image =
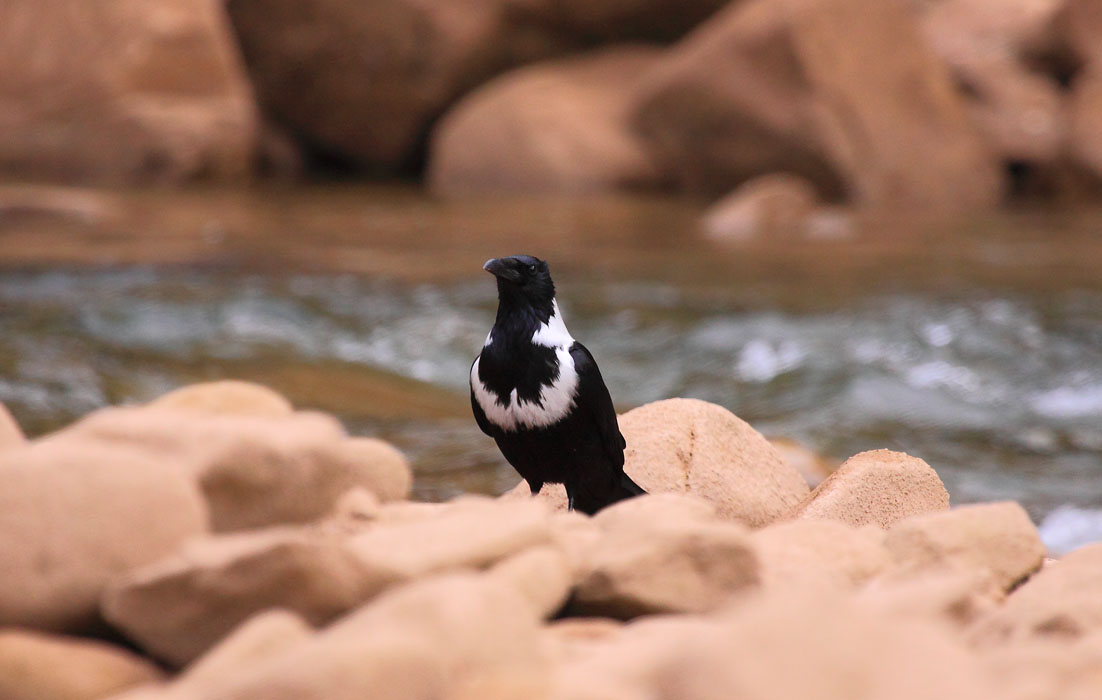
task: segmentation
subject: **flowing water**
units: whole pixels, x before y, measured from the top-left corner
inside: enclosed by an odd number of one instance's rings
[[[901,223],[887,218],[858,222],[850,237],[828,240],[775,240],[722,245],[705,241],[694,230],[699,209],[692,203],[626,199],[501,201],[464,204],[434,202],[406,189],[341,189],[295,191],[83,193],[76,204],[42,206],[40,190],[0,198],[0,398],[32,434],[52,430],[99,406],[146,400],[186,382],[229,376],[259,380],[289,394],[298,405],[336,412],[355,433],[381,435],[402,447],[415,463],[417,497],[440,500],[465,491],[500,493],[518,481],[471,420],[465,392],[468,367],[494,319],[494,281],[478,268],[486,257],[525,251],[551,259],[568,327],[594,352],[620,408],[674,396],[697,397],[725,405],[769,436],[788,436],[837,461],[861,450],[885,447],[923,457],[940,472],[955,502],[1019,499],[1038,522],[1052,513],[1053,538],[1098,535],[1102,496],[1102,214],[1009,214],[986,220]]]

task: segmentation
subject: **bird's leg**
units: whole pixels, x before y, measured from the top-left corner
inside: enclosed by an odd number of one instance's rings
[[[542,489],[543,483],[542,481],[530,481],[528,482],[530,489],[531,495],[534,496],[538,495]]]
[[[567,488],[568,507],[568,511],[575,511],[575,496],[573,492],[570,488]]]

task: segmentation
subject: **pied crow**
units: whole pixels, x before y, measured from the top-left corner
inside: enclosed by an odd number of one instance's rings
[[[471,403],[479,429],[494,439],[505,458],[527,482],[533,495],[539,492],[544,483],[563,483],[572,509],[591,514],[610,504],[645,492],[623,472],[625,443],[608,390],[592,354],[569,334],[559,309],[547,263],[535,257],[521,255],[488,260],[483,267],[497,278],[498,308],[495,322],[470,370]]]

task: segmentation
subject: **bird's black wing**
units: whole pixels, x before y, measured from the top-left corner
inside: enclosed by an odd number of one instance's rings
[[[577,341],[569,348],[579,380],[576,410],[582,412],[590,418],[600,434],[605,452],[615,466],[622,468],[624,463],[624,450],[627,444],[619,430],[616,414],[611,397],[593,357],[586,347]]]
[[[472,408],[476,422],[483,433],[489,436],[493,436],[491,424],[485,414],[475,397],[473,385],[474,378],[471,377],[472,384],[470,390],[470,395]],[[474,362],[471,368],[473,372]],[[477,362],[478,358],[474,360]]]

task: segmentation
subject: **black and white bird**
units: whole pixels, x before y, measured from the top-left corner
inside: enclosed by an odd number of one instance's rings
[[[564,483],[571,508],[591,515],[611,503],[646,493],[623,472],[625,441],[619,429],[613,404],[598,367],[589,351],[571,336],[562,319],[547,263],[535,257],[521,255],[488,260],[483,268],[497,277],[499,303],[495,323],[470,371],[471,401],[476,421],[483,432],[494,439],[506,459],[528,483],[532,493],[537,494],[545,483]]]

